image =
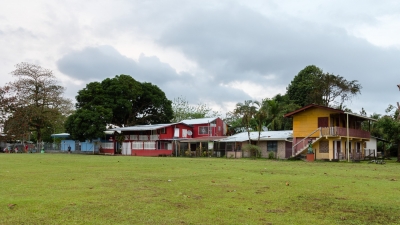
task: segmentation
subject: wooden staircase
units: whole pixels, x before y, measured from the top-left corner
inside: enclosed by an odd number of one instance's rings
[[[296,157],[303,153],[304,151],[308,149],[309,145],[308,145],[308,141],[312,135],[316,133],[317,132],[319,132],[319,137],[318,137],[314,140],[312,140],[312,145],[317,142],[323,137],[321,133],[321,128],[319,128],[317,129],[309,134],[309,135],[298,142],[292,146],[292,157]],[[302,143],[303,145],[304,146],[300,149],[296,151],[295,148],[298,145]],[[307,144],[305,144],[306,142]]]

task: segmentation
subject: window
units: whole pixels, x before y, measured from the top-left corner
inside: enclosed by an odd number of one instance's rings
[[[319,146],[319,153],[329,153],[329,141],[320,141]]]
[[[270,151],[277,152],[277,141],[268,141],[267,144],[267,151]]]
[[[185,138],[187,137],[187,132],[188,134],[187,129],[182,129],[182,137]]]
[[[161,128],[159,131],[160,134],[166,134],[166,128],[164,127],[165,128]]]
[[[208,126],[200,126],[199,129],[199,134],[201,135],[205,135],[209,134],[209,130]]]

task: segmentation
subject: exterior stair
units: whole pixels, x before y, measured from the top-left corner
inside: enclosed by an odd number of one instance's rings
[[[292,147],[292,157],[296,157],[303,153],[304,151],[308,149],[309,145],[308,146],[308,141],[312,135],[316,133],[317,132],[319,132],[319,137],[315,138],[317,139],[312,140],[312,145],[317,142],[323,137],[321,133],[321,128],[319,128],[309,134],[308,136],[299,141],[295,144]],[[300,144],[303,143],[303,147],[300,149],[296,151],[295,148],[295,147]],[[306,142],[307,144],[304,143]]]
[[[308,149],[309,146],[307,145],[305,146],[301,149],[296,152],[295,153],[292,157],[296,157],[298,156]],[[312,145],[320,140],[322,137],[318,137],[318,138],[312,141]]]

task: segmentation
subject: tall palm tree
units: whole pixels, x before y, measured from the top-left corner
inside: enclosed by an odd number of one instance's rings
[[[253,117],[257,111],[257,108],[255,104],[256,103],[251,100],[245,100],[245,102],[243,103],[237,103],[233,113],[241,118],[242,125],[244,126],[248,133],[248,137],[249,139],[248,141],[250,145],[251,143],[250,135],[251,125],[251,121]]]
[[[259,144],[261,132],[263,128],[266,124],[268,119],[269,119],[269,107],[267,99],[263,99],[261,102],[255,101],[254,104],[258,106],[258,109],[254,115],[254,117],[256,125],[256,129],[258,132],[258,136],[257,145]]]

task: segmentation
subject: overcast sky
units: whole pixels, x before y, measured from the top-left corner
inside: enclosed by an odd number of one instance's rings
[[[400,1],[303,0],[218,1],[162,0],[157,1],[143,0],[50,1],[42,0],[2,0],[0,4],[0,86],[15,79],[9,74],[17,63],[26,62],[37,64],[52,70],[62,85],[67,88],[65,96],[74,99],[78,91],[88,83],[121,74],[129,74],[139,82],[150,82],[160,87],[171,100],[182,95],[192,104],[204,103],[221,112],[232,110],[235,104],[249,99],[258,100],[285,93],[288,85],[299,71],[308,65],[316,65],[326,72],[342,76],[349,80],[358,80],[362,87],[361,94],[345,105],[358,113],[363,106],[368,114],[384,112],[388,105],[400,101],[400,93],[396,85],[400,83]]]

